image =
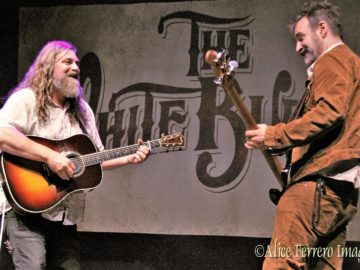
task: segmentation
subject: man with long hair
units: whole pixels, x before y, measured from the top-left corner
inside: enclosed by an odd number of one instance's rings
[[[43,47],[24,77],[23,81],[13,90],[0,112],[0,150],[15,155],[44,163],[64,181],[68,180],[73,176],[75,167],[72,161],[64,155],[46,146],[29,139],[24,135],[32,135],[53,140],[61,140],[77,134],[84,133],[89,136],[99,151],[105,150],[97,130],[94,115],[88,104],[84,101],[79,80],[80,71],[75,47],[67,41],[51,41]],[[76,224],[83,219],[85,194],[81,192],[76,192],[71,194],[51,209],[38,215],[28,216],[22,216],[12,211],[7,214],[7,225],[6,230],[10,243],[13,260],[16,269],[29,270],[50,268],[63,269],[80,269],[79,256],[79,244],[76,238]],[[149,155],[148,147],[141,145],[135,154],[103,162],[100,166],[104,169],[116,168],[127,164],[137,164],[143,162]],[[143,144],[142,140],[138,140],[138,144]]]
[[[249,130],[244,133],[248,141],[244,145],[250,149],[289,150],[290,169],[287,186],[277,205],[273,235],[263,266],[264,270],[277,269],[342,269],[343,257],[346,240],[346,226],[356,213],[358,190],[360,186],[360,170],[359,166],[360,146],[360,59],[342,40],[340,17],[336,7],[326,1],[312,1],[304,4],[303,8],[294,21],[291,28],[296,41],[296,52],[303,57],[305,64],[309,66],[307,88],[296,112],[289,123],[281,123],[271,126],[259,124],[257,130]],[[283,251],[281,255],[277,252],[279,247]]]

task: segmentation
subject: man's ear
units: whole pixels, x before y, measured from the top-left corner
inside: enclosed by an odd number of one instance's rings
[[[320,21],[319,24],[319,32],[322,38],[323,38],[327,35],[328,29],[328,25],[326,21]]]

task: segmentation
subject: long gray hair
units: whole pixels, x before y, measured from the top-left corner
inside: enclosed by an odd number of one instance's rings
[[[72,44],[66,41],[59,40],[55,40],[47,43],[40,51],[32,64],[26,73],[23,79],[11,93],[29,87],[35,92],[36,100],[36,113],[40,122],[46,123],[48,116],[48,112],[46,108],[46,103],[54,88],[53,83],[53,76],[54,67],[56,62],[57,56],[67,51],[71,50],[76,53],[77,51],[76,47]],[[70,106],[71,120],[72,122],[78,119],[84,123],[88,122],[82,96],[83,91],[80,85],[79,94],[76,98],[68,98],[67,102],[68,102]]]

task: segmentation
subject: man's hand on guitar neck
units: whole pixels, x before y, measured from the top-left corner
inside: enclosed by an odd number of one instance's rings
[[[128,163],[131,164],[137,164],[141,163],[146,160],[150,153],[150,149],[146,146],[144,144],[143,140],[139,139],[138,142],[138,143],[140,146],[136,153],[128,156],[127,159]]]
[[[139,147],[135,153],[133,154],[114,159],[105,161],[102,164],[102,168],[107,170],[117,168],[124,165],[131,164],[139,164],[146,160],[150,154],[150,150],[149,147],[144,144],[143,140],[139,139],[138,142]]]
[[[246,140],[245,147],[249,149],[255,149],[264,150],[268,148],[264,145],[265,136],[265,133],[267,126],[266,124],[258,124],[257,127],[257,129],[252,130],[248,130],[245,132]]]

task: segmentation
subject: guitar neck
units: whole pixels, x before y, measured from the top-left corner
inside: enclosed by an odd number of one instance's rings
[[[247,129],[257,129],[257,124],[247,107],[245,105],[238,91],[234,86],[233,82],[234,78],[225,78],[225,80],[231,80],[231,82],[227,81],[224,81],[223,88],[230,97],[238,109],[240,114]],[[268,151],[262,150],[261,152],[273,173],[282,187],[286,185],[281,175],[281,171],[283,170],[283,165],[281,161],[276,157],[269,155]]]
[[[133,154],[139,149],[140,145],[141,144],[136,144],[128,146],[113,149],[107,150],[100,152],[93,153],[74,158],[72,158],[78,160],[80,159],[82,164],[86,167],[101,163],[105,161]],[[159,139],[151,141],[148,141],[144,143],[150,150],[160,148],[162,147]]]
[[[257,129],[257,124],[255,120],[252,116],[250,112],[245,105],[240,94],[234,85],[234,69],[238,67],[238,63],[235,61],[229,61],[229,56],[224,48],[221,52],[217,52],[213,50],[208,50],[205,55],[205,60],[211,67],[216,77],[215,83],[221,85],[227,94],[231,99],[239,111],[239,113],[247,129]],[[286,181],[282,178],[281,173],[283,169],[282,163],[279,159],[275,157],[270,155],[268,151],[261,151],[264,157],[279,183],[283,188],[286,186]]]

